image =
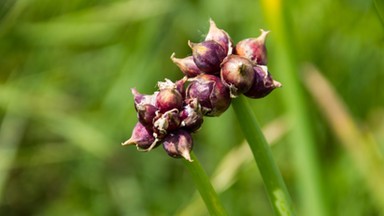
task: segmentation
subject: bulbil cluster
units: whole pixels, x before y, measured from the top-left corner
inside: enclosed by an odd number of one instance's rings
[[[140,94],[136,89],[132,89],[135,108],[137,112],[138,121],[134,128],[130,139],[121,144],[126,145],[135,145],[139,151],[149,151],[158,146],[162,145],[167,154],[176,158],[184,158],[188,161],[192,161],[190,154],[193,147],[193,140],[190,134],[197,131],[202,125],[204,116],[212,117],[219,116],[229,108],[232,99],[242,94],[251,98],[261,98],[266,96],[274,89],[282,85],[273,79],[267,68],[267,54],[265,41],[269,31],[261,30],[261,34],[256,38],[243,39],[234,46],[232,40],[227,32],[217,27],[213,20],[210,20],[210,28],[205,40],[199,43],[188,42],[193,54],[184,58],[176,58],[174,53],[170,59],[177,65],[185,77],[175,82],[167,79],[158,83],[158,90],[151,95]]]

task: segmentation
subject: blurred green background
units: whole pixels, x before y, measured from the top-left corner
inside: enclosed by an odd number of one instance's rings
[[[235,42],[245,38],[258,36],[260,28],[269,29],[260,2],[249,0],[242,1],[120,0],[1,0],[0,5],[0,215],[176,215],[189,205],[196,189],[181,160],[171,159],[160,147],[148,153],[139,152],[133,147],[123,147],[119,144],[129,138],[136,119],[130,88],[136,87],[139,91],[148,94],[156,90],[156,82],[165,78],[179,80],[183,76],[169,58],[173,51],[179,57],[190,55],[187,39],[196,42],[203,40],[209,28],[208,19],[213,18],[218,26],[226,30]],[[286,23],[295,60],[301,65],[308,62],[316,66],[333,87],[347,108],[358,129],[373,140],[375,151],[365,154],[366,159],[371,153],[380,155],[384,148],[384,29],[373,2],[364,0],[336,1],[329,0],[309,1],[287,1],[283,9],[287,18]],[[380,204],[384,203],[367,184],[367,180],[378,177],[360,171],[356,160],[337,135],[313,95],[302,85],[314,138],[324,199],[330,215],[380,215]],[[194,135],[196,153],[208,174],[212,174],[225,155],[244,141],[234,111],[230,109],[218,118],[206,118],[202,129]],[[252,162],[239,167],[232,185],[219,195],[229,215],[271,215],[272,211],[256,164]],[[285,135],[271,148],[291,194],[296,208],[300,213],[301,205],[295,169],[301,169],[293,164],[294,154],[290,146],[290,141]],[[290,114],[283,102],[284,89],[289,88],[290,83],[283,83],[284,87],[276,90],[267,98],[250,102],[261,125]],[[273,52],[280,50],[274,44],[274,31],[267,40],[270,70],[276,80],[285,71],[272,71],[280,61]],[[301,81],[304,73],[297,71],[297,75]],[[208,215],[204,209],[200,214]]]

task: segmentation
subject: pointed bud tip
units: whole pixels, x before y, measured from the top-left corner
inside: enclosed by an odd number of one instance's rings
[[[211,18],[209,19],[210,27],[211,28],[217,28],[217,26],[213,19]]]
[[[173,52],[170,57],[171,60],[172,58],[172,61],[175,57],[175,52]]]
[[[135,145],[135,141],[133,140],[132,139],[132,138],[129,139],[124,142],[120,144],[123,146],[134,145]]]
[[[192,42],[189,40],[188,41],[188,45],[191,49],[192,48],[196,45],[196,43]]]
[[[279,82],[275,80],[273,80],[273,85],[275,88],[279,88],[282,87],[282,84]]]
[[[190,154],[188,150],[183,150],[185,151],[181,152],[181,156],[185,159],[190,162],[194,162],[193,161],[191,158]]]
[[[265,41],[266,38],[270,32],[271,31],[267,30],[260,29],[261,35],[258,37],[263,41]]]
[[[133,95],[139,94],[139,92],[135,89],[137,88],[131,88],[131,91]]]

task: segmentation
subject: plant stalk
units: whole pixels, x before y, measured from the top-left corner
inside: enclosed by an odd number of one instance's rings
[[[190,162],[186,160],[183,161],[185,165],[189,171],[203,200],[211,216],[212,215],[222,216],[227,215],[227,214],[224,208],[223,207],[221,202],[216,192],[211,184],[210,179],[205,172],[200,163],[198,159],[192,151],[191,154],[191,158],[194,162]]]
[[[250,106],[247,102],[243,95],[232,101],[232,106],[236,114],[244,135],[248,142],[262,177],[273,209],[276,215],[286,216],[287,215],[295,215],[295,214],[291,199],[281,174],[273,158],[271,150],[259,126],[256,118]]]

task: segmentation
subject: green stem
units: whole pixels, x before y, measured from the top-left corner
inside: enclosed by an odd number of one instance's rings
[[[295,215],[291,199],[280,172],[273,158],[271,150],[259,126],[255,116],[245,98],[242,96],[232,101],[232,106],[236,114],[242,130],[248,142],[258,166],[260,172],[267,190],[268,195],[274,211],[276,215]]]
[[[194,162],[190,162],[186,160],[184,160],[185,167],[186,166],[187,167],[192,177],[201,196],[207,207],[207,208],[211,215],[216,215],[218,216],[227,215],[227,214],[222,205],[217,194],[214,189],[210,182],[210,179],[205,172],[202,167],[198,159],[192,151],[191,154],[191,158]]]

